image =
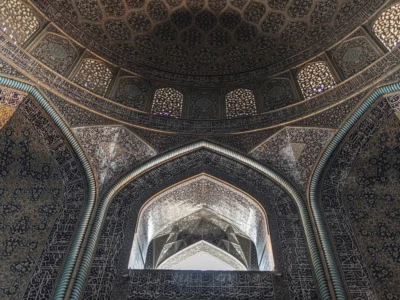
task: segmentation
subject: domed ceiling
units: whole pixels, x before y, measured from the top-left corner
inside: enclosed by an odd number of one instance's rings
[[[53,15],[48,17],[67,33],[94,52],[119,65],[138,73],[143,73],[167,79],[175,74],[213,77],[224,75],[241,74],[247,78],[246,72],[262,69],[268,75],[294,65],[320,52],[357,26],[364,22],[367,15],[372,13],[384,0],[266,0],[262,1],[250,0],[88,0],[32,0],[43,12],[50,11],[49,7],[53,5]],[[252,75],[259,76],[261,72],[253,72]]]

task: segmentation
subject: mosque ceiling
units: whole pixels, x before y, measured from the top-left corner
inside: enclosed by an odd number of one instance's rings
[[[296,64],[317,54],[330,46],[361,24],[383,4],[385,0],[323,0],[270,0],[266,1],[246,0],[94,0],[87,1],[76,0],[32,0],[33,3],[65,32],[91,50],[115,63],[136,72],[168,79],[178,74],[182,76],[199,75],[210,77],[236,74],[236,78],[251,71],[253,75],[260,75],[259,69],[272,73]]]

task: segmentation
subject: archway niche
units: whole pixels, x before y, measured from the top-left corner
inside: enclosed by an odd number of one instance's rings
[[[307,293],[312,299],[317,299],[317,294],[307,242],[304,232],[300,213],[295,201],[282,186],[263,174],[253,169],[246,164],[208,149],[200,148],[161,163],[150,170],[133,178],[117,191],[108,206],[83,298],[138,299],[205,299],[205,290],[224,299],[232,299],[236,292],[241,292],[248,299],[296,299]],[[139,232],[139,218],[145,206],[155,197],[167,190],[189,181],[197,176],[206,174],[213,179],[221,181],[234,190],[239,189],[252,200],[256,199],[268,216],[267,222],[274,256],[273,260],[274,264],[273,271],[205,271],[146,269],[143,262],[141,269],[128,269],[135,233]],[[222,198],[223,193],[218,193],[218,202],[229,201],[229,197]],[[259,270],[272,270],[272,266],[268,268],[260,265]],[[249,220],[248,213],[244,219]],[[184,216],[179,215],[176,221]],[[211,280],[215,285],[210,286]],[[148,253],[142,249],[142,253]]]
[[[208,174],[202,173],[167,188],[149,199],[141,208],[138,219],[129,262],[129,269],[171,269],[214,270],[253,270],[270,271],[274,269],[274,262],[270,236],[266,214],[264,210],[256,200],[244,192]],[[195,260],[195,256],[203,262],[200,267]]]

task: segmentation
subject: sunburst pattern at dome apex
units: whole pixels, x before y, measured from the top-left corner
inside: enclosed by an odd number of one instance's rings
[[[45,0],[71,22],[65,26],[64,30],[88,48],[113,62],[113,53],[122,56],[133,71],[138,71],[133,67],[139,65],[145,68],[162,70],[167,72],[191,75],[222,75],[240,73],[268,66],[289,58],[312,46],[323,39],[326,47],[330,46],[337,36],[359,25],[353,17],[368,6],[378,6],[382,0],[373,0],[374,4],[367,0],[270,0],[266,1],[248,0],[57,0],[53,1]],[[323,51],[320,44],[315,51]],[[97,42],[91,44],[91,38]],[[38,8],[45,6],[37,4]],[[40,0],[33,0],[34,4]],[[62,23],[57,24],[62,27]]]

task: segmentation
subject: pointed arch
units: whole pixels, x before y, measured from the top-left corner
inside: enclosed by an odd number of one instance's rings
[[[307,206],[298,191],[283,177],[271,169],[245,156],[234,151],[212,143],[208,141],[199,141],[160,155],[148,161],[129,172],[107,190],[102,197],[89,238],[77,276],[76,282],[72,290],[71,299],[79,299],[82,293],[91,265],[107,214],[108,209],[115,196],[127,186],[136,182],[141,182],[141,176],[151,176],[146,182],[146,192],[149,188],[149,184],[156,179],[151,178],[152,174],[162,167],[179,160],[179,164],[190,156],[199,155],[199,159],[206,163],[209,155],[200,155],[201,151],[205,151],[220,158],[219,161],[231,161],[240,165],[244,173],[249,172],[255,172],[266,178],[284,190],[291,198],[301,221],[302,226],[304,230],[305,238],[311,257],[311,263],[314,274],[316,274],[318,288],[323,299],[329,299],[330,295],[328,290],[327,283],[312,226],[311,220],[308,214]],[[175,171],[178,169],[170,169]]]
[[[54,159],[65,168],[64,172],[66,181],[65,186],[72,190],[80,188],[79,184],[73,182],[69,187],[69,181],[73,181],[75,174],[69,174],[69,172],[78,172],[79,164],[82,169],[84,175],[82,189],[86,183],[85,195],[86,206],[83,210],[80,223],[74,234],[67,236],[65,241],[71,246],[69,250],[67,246],[57,254],[57,258],[62,260],[59,266],[59,270],[55,266],[52,270],[58,272],[58,277],[57,286],[50,290],[46,286],[47,293],[52,293],[55,299],[64,299],[65,294],[78,258],[78,254],[83,244],[84,234],[89,222],[90,217],[93,210],[97,194],[97,188],[93,170],[81,146],[68,126],[58,113],[41,93],[31,85],[13,80],[4,77],[0,77],[0,86],[22,91],[28,93],[37,103],[54,123],[56,130],[59,130],[65,140],[66,145],[62,145],[57,139],[58,133],[53,132],[51,124],[37,124],[36,129],[41,131],[40,135],[47,139],[50,146],[54,147],[53,151],[60,151],[59,156]],[[37,111],[32,109],[27,111],[27,115],[42,121],[42,119]],[[76,156],[77,161],[68,161],[67,157],[71,155]],[[65,206],[73,210],[78,206],[65,204]],[[62,226],[60,226],[54,231],[61,230],[59,233],[62,237]],[[41,289],[35,288],[34,293],[42,293]],[[52,255],[43,250],[42,256]],[[48,272],[44,270],[42,275],[49,277]],[[42,279],[52,284],[50,278]],[[52,141],[58,143],[57,145],[51,145]],[[72,151],[70,155],[68,152],[69,146]],[[64,263],[63,267],[60,266],[63,261]],[[43,297],[50,297],[50,295]]]
[[[73,43],[73,42],[66,37],[60,34],[52,32],[47,32],[40,37],[34,44],[30,52],[33,56],[50,68],[55,71],[65,76],[72,67],[74,63],[78,60],[79,52],[77,48]]]
[[[205,253],[213,257],[218,261],[220,261],[228,266],[233,270],[240,270],[244,271],[248,269],[237,259],[232,255],[228,253],[206,241],[200,241],[194,244],[171,256],[160,264],[157,269],[180,269],[175,267],[183,261],[191,258],[196,255],[200,253]],[[206,268],[201,270],[208,270]]]
[[[319,202],[319,189],[321,185],[321,181],[332,157],[351,130],[381,96],[385,94],[391,93],[396,91],[400,91],[400,83],[396,83],[390,85],[384,86],[377,89],[369,96],[347,120],[337,132],[320,156],[318,161],[316,164],[311,177],[307,196],[311,207],[312,216],[315,220],[319,236],[321,236],[321,245],[322,249],[325,254],[328,269],[333,282],[335,294],[338,299],[347,299],[347,297],[341,273],[337,264],[333,257],[333,252],[330,252],[330,255],[326,255],[332,248],[328,232],[326,226],[320,226],[326,223]]]
[[[257,262],[261,271],[274,270],[274,261],[267,215],[265,209],[257,199],[237,187],[232,185],[221,179],[213,176],[208,173],[200,173],[166,188],[149,199],[142,206],[139,212],[129,264],[129,268],[140,269],[144,267],[149,244],[154,238],[175,222],[204,210],[212,212],[213,216],[220,218],[220,222],[225,222],[236,229],[254,243],[258,258]]]

